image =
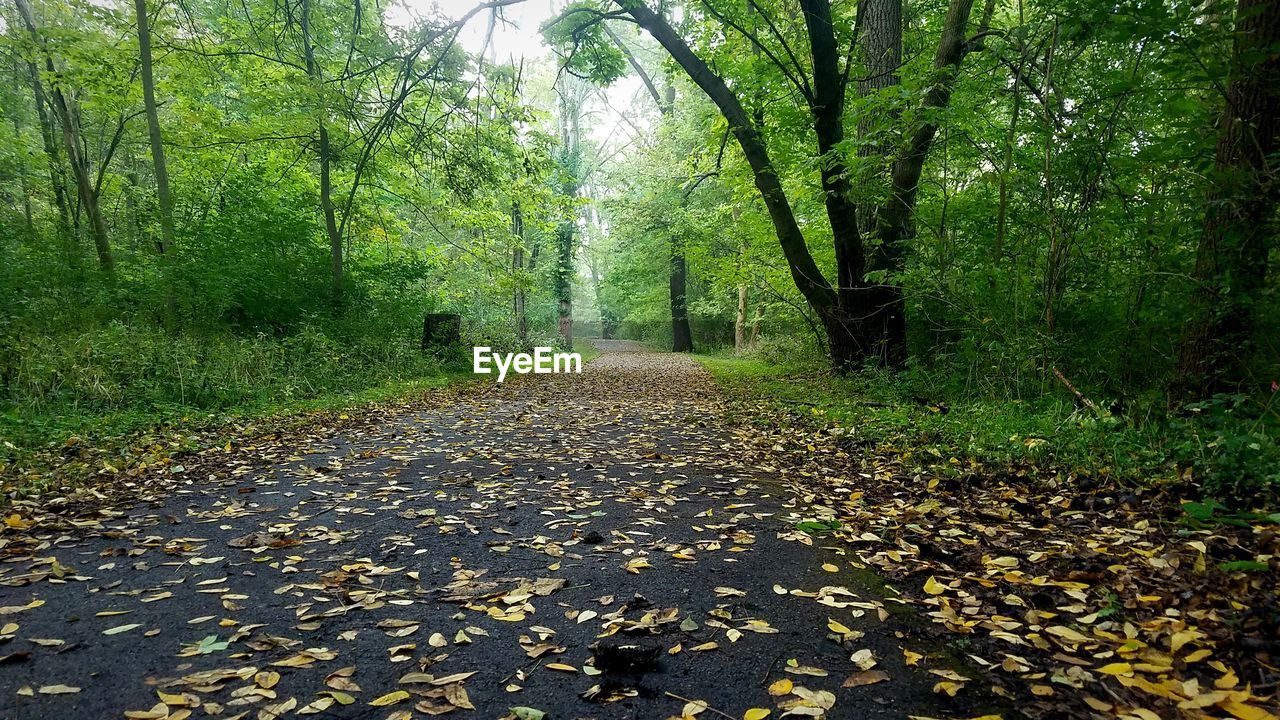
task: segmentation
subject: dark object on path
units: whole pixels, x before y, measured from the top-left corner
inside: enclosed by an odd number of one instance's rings
[[[595,530],[592,530],[583,537],[581,541],[583,544],[594,545],[602,543],[605,539],[602,534]]]
[[[642,611],[653,607],[653,603],[637,592],[622,608],[622,612]]]
[[[461,343],[461,316],[454,313],[427,313],[424,319],[423,332],[421,344],[423,350],[441,347],[452,347]]]
[[[638,675],[657,670],[659,656],[662,649],[661,645],[656,643],[636,644],[625,644],[606,642],[599,642],[592,647],[595,668],[605,673]]]

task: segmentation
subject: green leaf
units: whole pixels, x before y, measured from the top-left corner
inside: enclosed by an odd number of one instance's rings
[[[1217,566],[1222,570],[1228,572],[1260,572],[1269,570],[1270,566],[1266,563],[1248,560],[1241,560],[1222,563]]]

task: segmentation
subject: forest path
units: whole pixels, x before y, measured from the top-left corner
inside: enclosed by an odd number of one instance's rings
[[[550,718],[661,718],[693,713],[682,698],[708,704],[700,716],[742,718],[749,708],[835,718],[969,716],[974,709],[931,690],[940,677],[905,665],[903,648],[925,651],[856,580],[836,553],[805,543],[793,526],[798,504],[766,476],[740,466],[713,381],[693,359],[608,341],[581,375],[533,376],[459,395],[451,406],[402,413],[387,422],[249,449],[253,461],[225,461],[155,502],[97,512],[71,522],[5,530],[0,571],[1,640],[0,718],[53,718],[172,717],[288,717],[315,710],[320,718],[503,717],[512,706],[540,709]],[[878,665],[860,675],[850,653],[866,650]],[[830,636],[842,625],[849,631],[842,645]]]

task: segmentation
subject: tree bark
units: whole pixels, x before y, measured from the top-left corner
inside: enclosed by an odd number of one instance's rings
[[[858,38],[864,75],[856,81],[859,98],[867,99],[879,92],[900,84],[899,69],[902,63],[902,0],[862,0],[858,5],[857,25],[859,32]],[[876,158],[878,164],[883,162],[889,151],[889,145],[879,141],[877,121],[873,113],[867,112],[859,119],[858,128],[861,141],[858,148],[858,156],[865,159]],[[868,202],[859,208],[859,221],[864,234],[874,234],[875,202]],[[883,176],[882,164],[873,175],[878,179]]]
[[[561,222],[557,228],[556,237],[557,249],[556,265],[554,269],[553,288],[557,302],[558,332],[566,349],[573,349],[572,314],[572,279],[574,259],[574,223],[566,220]]]
[[[737,311],[735,319],[734,345],[735,353],[742,354],[746,349],[746,321],[748,302],[748,287],[744,284],[738,286],[738,292]]]
[[[687,308],[687,262],[679,239],[673,238],[671,242],[670,301],[673,335],[673,352],[690,352],[694,350]]]
[[[921,174],[938,129],[937,121],[927,119],[918,123],[908,134],[905,146],[900,150],[891,170],[889,198],[876,211],[876,232],[880,242],[879,251],[872,264],[875,269],[893,275],[905,269],[906,243],[916,235],[913,220]],[[934,80],[925,96],[918,115],[927,118],[935,117],[933,112],[948,106],[962,60],[970,49],[965,36],[974,0],[951,0],[934,61]],[[867,334],[883,339],[874,352],[881,363],[897,366],[906,360],[905,298],[901,287],[890,283],[870,286],[866,305],[869,309]]]
[[[512,232],[515,242],[512,252],[512,267],[514,283],[513,294],[513,308],[517,337],[519,342],[523,347],[527,342],[527,334],[526,301],[524,285],[524,225],[522,211],[518,201],[514,201],[512,207]]]
[[[1172,396],[1179,400],[1205,397],[1215,393],[1254,389],[1259,381],[1252,377],[1249,364],[1255,349],[1255,311],[1264,298],[1269,253],[1275,238],[1274,222],[1280,186],[1271,162],[1280,148],[1280,52],[1280,4],[1271,0],[1238,0],[1231,68],[1220,125],[1214,172],[1197,251],[1190,315],[1181,340]]]
[[[161,241],[158,245],[159,254],[165,254],[173,248],[175,235],[172,204],[167,166],[158,117],[155,95],[149,19],[145,0],[134,0],[140,54],[141,72],[145,110],[157,189],[161,229]]]
[[[331,169],[332,154],[325,116],[327,112],[323,98],[323,82],[322,71],[316,60],[310,32],[310,0],[301,0],[300,21],[305,61],[307,73],[313,83],[318,102],[317,112],[318,140],[317,152],[320,169],[320,201],[327,236],[330,245],[331,265],[331,287],[335,299],[342,297],[344,281],[344,251],[342,235],[338,228],[332,196]]]
[[[61,126],[64,145],[76,184],[79,197],[90,223],[90,228],[101,269],[111,273],[115,268],[107,227],[99,206],[97,194],[94,190],[86,158],[82,155],[79,141],[78,114],[73,99],[67,97],[60,86],[56,84],[52,88],[52,105]],[[15,0],[19,12],[37,46],[43,48],[33,13],[28,0]],[[43,51],[46,72],[56,76],[56,70],[52,57],[47,51]]]
[[[27,65],[32,87],[37,115],[40,126],[42,140],[47,161],[50,181],[53,190],[56,208],[58,212],[58,234],[67,254],[69,266],[76,267],[79,263],[79,254],[72,231],[65,182],[62,172],[62,162],[56,138],[56,132],[48,114],[48,101],[35,63],[29,61]]]
[[[765,314],[765,310],[763,304],[757,302],[754,320],[753,319],[750,337],[748,341],[748,349],[755,349],[758,345],[761,328]]]
[[[839,314],[837,294],[813,260],[782,185],[772,165],[763,141],[737,97],[721,78],[702,59],[697,56],[665,19],[642,3],[614,1],[655,38],[717,107],[725,118],[753,173],[753,179],[769,213],[780,246],[787,260],[793,281],[808,303],[820,314]],[[833,362],[840,368],[852,359],[832,356]]]
[[[27,234],[27,242],[34,240],[35,230],[31,197],[31,192],[28,181],[28,173],[24,155],[19,153],[17,172],[23,208],[25,229]],[[16,114],[13,118],[14,138],[16,147],[22,147],[22,126]]]
[[[841,50],[836,43],[829,0],[799,0],[808,33],[813,71],[813,98],[810,107],[816,137],[824,202],[833,237],[836,264],[838,305],[846,312],[828,313],[827,322],[854,322],[846,331],[854,336],[856,358],[864,357],[869,348],[857,321],[865,272],[865,254],[846,164],[839,146],[844,140],[844,113],[846,81],[839,69]]]

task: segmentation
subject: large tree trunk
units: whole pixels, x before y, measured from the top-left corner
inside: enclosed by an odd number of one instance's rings
[[[141,74],[145,109],[148,125],[148,131],[157,189],[161,228],[161,241],[158,246],[159,253],[166,254],[173,246],[175,232],[167,166],[159,123],[155,96],[149,20],[145,0],[134,0],[140,51]]]
[[[343,291],[344,275],[343,239],[337,223],[332,196],[331,169],[332,153],[325,117],[327,112],[320,94],[323,80],[322,71],[316,60],[310,32],[310,0],[301,0],[300,21],[307,74],[313,81],[321,105],[317,108],[318,138],[317,152],[320,169],[320,200],[331,257],[331,287],[335,299],[340,297]]]
[[[832,286],[814,262],[759,131],[732,90],[690,47],[662,16],[642,2],[614,2],[655,39],[719,109],[747,159],[795,283],[828,332],[831,361],[837,372],[853,369],[869,357],[892,366],[905,359],[905,312],[902,289],[887,283],[867,283],[868,260],[862,240],[847,167],[842,158],[844,100],[847,75],[839,70],[844,49],[836,42],[829,0],[800,0],[810,48],[813,86],[778,65],[808,101],[817,140],[823,195],[834,243],[837,282]],[[914,234],[911,222],[920,176],[936,130],[936,111],[947,106],[960,62],[972,47],[964,39],[974,0],[951,0],[934,63],[935,76],[915,117],[923,118],[912,128],[892,167],[890,199],[877,211],[875,226],[882,248],[870,266],[891,276],[901,271],[905,256],[904,242]],[[892,12],[871,15],[882,26],[865,32],[882,40],[881,63],[891,60],[893,41]],[[994,8],[994,0],[988,0],[986,19]]]
[[[107,228],[89,172],[87,161],[82,154],[79,139],[79,119],[74,100],[66,95],[61,87],[56,84],[52,88],[52,105],[61,126],[64,145],[76,184],[81,204],[89,220],[91,233],[101,268],[109,273],[114,270],[114,262]],[[29,0],[16,0],[16,5],[37,47],[43,48]],[[51,55],[46,50],[44,54],[45,70],[52,76],[56,76],[57,72]]]
[[[860,33],[858,40],[864,75],[857,80],[857,91],[860,98],[867,100],[883,90],[900,85],[899,69],[902,63],[902,0],[861,0],[858,5],[857,25]],[[881,140],[878,130],[883,131],[884,118],[877,119],[873,112],[864,112],[859,119],[858,129],[861,141],[857,150],[859,158],[875,158],[879,166],[874,174],[875,179],[882,179],[883,163],[889,152],[889,145]],[[874,234],[875,202],[866,202],[859,207],[859,220],[863,233]]]
[[[641,2],[614,1],[655,38],[717,107],[725,118],[752,171],[755,184],[765,204],[795,285],[812,308],[821,315],[833,309],[838,311],[838,296],[813,259],[779,178],[771,162],[764,143],[738,98],[721,77],[696,55],[665,19]],[[837,357],[833,346],[833,366],[843,369],[858,359],[848,343],[839,343],[840,351],[851,350],[848,357]]]
[[[948,106],[961,63],[966,54],[977,47],[966,42],[966,33],[974,0],[951,0],[934,60],[934,78],[917,114],[924,119],[912,128],[891,169],[889,198],[876,212],[876,233],[880,241],[879,251],[870,263],[874,269],[893,275],[905,270],[907,243],[916,236],[913,220],[921,175],[938,129],[936,112]],[[871,351],[882,364],[899,365],[906,359],[905,297],[901,286],[887,283],[870,287],[866,304],[869,314],[864,321],[870,326],[867,335],[880,337],[880,343]],[[989,0],[986,5],[980,32],[988,25],[995,4]]]
[[[671,239],[670,300],[673,336],[672,347],[674,352],[693,352],[693,344],[687,309],[687,264],[680,239]]]
[[[824,202],[833,237],[837,277],[837,308],[816,308],[830,331],[835,325],[844,325],[839,331],[840,337],[829,338],[829,344],[838,368],[844,370],[870,353],[874,336],[867,336],[860,318],[868,314],[865,298],[866,257],[858,221],[857,210],[843,153],[846,80],[839,67],[842,50],[836,42],[829,0],[799,0],[808,33],[813,69],[813,87],[810,108],[816,137]],[[836,356],[837,349],[846,347],[849,353]]]
[[[1251,377],[1249,364],[1255,348],[1255,309],[1264,299],[1270,247],[1274,240],[1277,196],[1280,192],[1276,168],[1268,164],[1280,148],[1280,40],[1280,4],[1272,0],[1238,0],[1232,66],[1227,88],[1214,171],[1195,264],[1191,314],[1179,347],[1174,397],[1189,399],[1256,386],[1260,379]]]

